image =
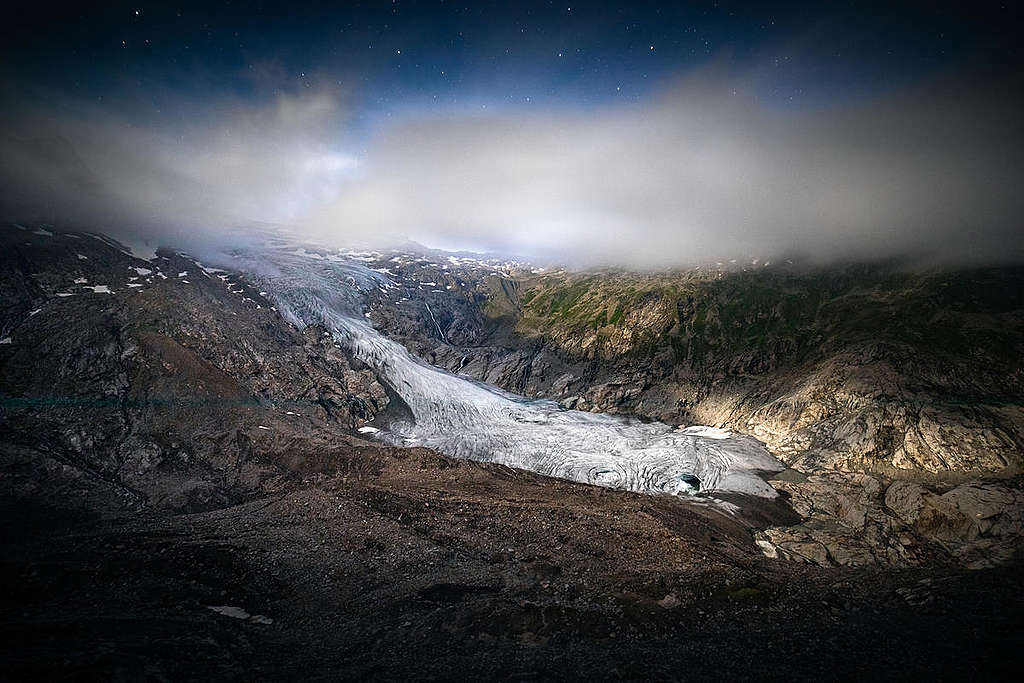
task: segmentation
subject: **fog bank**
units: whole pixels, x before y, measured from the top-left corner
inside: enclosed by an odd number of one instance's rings
[[[515,108],[484,114],[439,116],[411,110],[346,150],[346,114],[341,92],[306,92],[254,102],[240,99],[178,108],[188,114],[148,121],[96,103],[58,102],[51,108],[5,98],[5,132],[0,139],[3,219],[29,219],[137,233],[157,241],[233,240],[252,221],[288,224],[303,234],[340,245],[355,241],[383,244],[411,238],[432,246],[472,248],[559,259],[581,264],[665,267],[709,260],[798,253],[820,260],[916,254],[960,262],[1024,261],[1024,241],[1018,238],[1024,181],[1021,127],[1018,102],[994,89],[947,83],[866,99],[799,107],[756,97],[757,85],[739,75],[707,69],[689,74],[646,102],[584,110]]]

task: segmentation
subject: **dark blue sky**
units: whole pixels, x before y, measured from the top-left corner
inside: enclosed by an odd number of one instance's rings
[[[229,94],[258,98],[280,90],[339,84],[349,95],[357,126],[411,110],[440,112],[546,105],[583,108],[620,100],[638,100],[685,69],[712,61],[756,72],[758,95],[798,106],[879,91],[967,67],[1012,70],[1016,56],[1013,9],[1006,3],[783,3],[695,2],[691,3],[453,2],[390,2],[294,3],[253,2],[153,3],[141,1],[62,11],[40,2],[9,11],[3,31],[4,71],[6,81],[58,88],[73,97],[132,96],[141,108],[173,108],[168,92],[197,97]]]

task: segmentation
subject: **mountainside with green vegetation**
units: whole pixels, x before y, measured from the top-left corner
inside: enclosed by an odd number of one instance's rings
[[[671,347],[675,362],[697,366],[727,355],[753,354],[766,361],[773,356],[798,361],[860,341],[872,341],[914,345],[956,361],[972,360],[995,365],[1013,364],[1021,354],[1021,313],[1024,309],[1024,275],[1017,268],[951,272],[895,272],[865,267],[849,267],[836,272],[736,272],[709,276],[701,272],[658,275],[619,273],[587,274],[527,278],[522,284],[521,311],[516,330],[524,335],[555,339],[566,352],[604,359],[630,354],[643,357]]]

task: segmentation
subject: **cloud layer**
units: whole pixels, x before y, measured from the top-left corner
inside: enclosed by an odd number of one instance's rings
[[[49,106],[19,104],[12,107],[6,131],[0,138],[2,156],[0,200],[6,218],[19,218],[147,236],[157,241],[229,241],[238,228],[256,221],[291,222],[314,206],[332,200],[357,161],[331,145],[345,113],[338,93],[322,91],[272,97],[259,104],[228,98],[213,102],[173,100],[173,111],[142,117],[130,103],[83,104],[54,97]]]
[[[916,253],[967,260],[1021,257],[1021,245],[1014,242],[1023,206],[1020,125],[1013,107],[973,93],[936,89],[839,107],[797,111],[755,101],[706,76],[683,81],[652,104],[592,112],[533,112],[454,119],[412,120],[387,130],[370,149],[363,179],[345,188],[339,200],[316,216],[318,225],[358,226],[369,232],[401,228],[435,242],[482,246],[531,253],[549,253],[586,263],[662,266],[719,258],[799,252],[816,258],[869,257]]]
[[[797,108],[752,97],[757,85],[728,74],[707,70],[689,76],[653,100],[628,106],[589,110],[528,110],[446,117],[409,114],[373,135],[357,158],[338,151],[345,117],[336,92],[274,98],[260,105],[235,101],[183,111],[178,124],[137,125],[108,110],[64,104],[55,116],[24,107],[2,140],[5,211],[100,226],[111,224],[178,239],[200,230],[230,238],[237,226],[256,221],[287,223],[334,243],[417,239],[431,245],[495,250],[589,264],[662,267],[726,258],[769,258],[795,253],[818,259],[879,257],[913,254],[970,262],[1024,260],[1024,240],[1017,238],[1024,201],[1024,159],[1019,108],[1012,97],[948,83],[866,100]]]

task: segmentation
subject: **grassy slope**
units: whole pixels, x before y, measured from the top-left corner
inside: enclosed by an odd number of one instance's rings
[[[521,311],[516,332],[548,339],[570,354],[610,360],[625,356],[641,359],[671,349],[673,362],[697,369],[724,364],[740,372],[758,373],[827,356],[859,342],[888,343],[910,347],[924,356],[991,376],[991,383],[1001,394],[1019,383],[1006,381],[1020,376],[1020,359],[1024,353],[1024,273],[1017,268],[948,272],[906,273],[879,268],[853,267],[836,270],[799,273],[768,271],[715,274],[686,272],[638,276],[613,272],[533,277],[521,282]],[[746,366],[735,366],[736,357],[745,356]]]

